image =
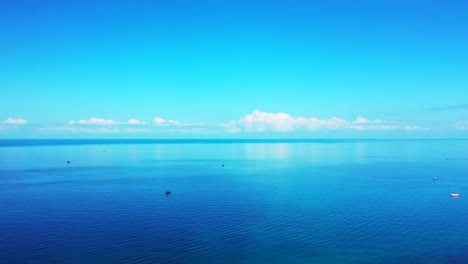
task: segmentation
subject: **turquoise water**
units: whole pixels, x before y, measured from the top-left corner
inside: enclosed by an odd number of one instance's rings
[[[0,263],[468,263],[468,140],[339,140],[287,141],[278,140],[258,141],[249,140],[239,141],[216,140],[208,141],[158,141],[146,140],[94,141],[0,140]],[[449,193],[461,193],[458,199],[450,198]],[[165,190],[172,190],[166,197]]]

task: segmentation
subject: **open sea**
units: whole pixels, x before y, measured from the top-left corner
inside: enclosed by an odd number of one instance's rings
[[[425,263],[468,263],[468,140],[0,140],[0,263],[306,263]],[[450,198],[450,193],[460,193],[460,198]]]

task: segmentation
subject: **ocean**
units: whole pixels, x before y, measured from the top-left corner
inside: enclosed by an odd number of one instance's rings
[[[0,263],[334,263],[468,263],[468,140],[0,140]],[[459,193],[461,198],[450,198],[450,193]]]

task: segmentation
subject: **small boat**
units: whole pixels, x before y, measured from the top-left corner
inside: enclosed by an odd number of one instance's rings
[[[455,193],[451,194],[450,193],[450,197],[454,198],[458,198],[461,196],[459,194]]]

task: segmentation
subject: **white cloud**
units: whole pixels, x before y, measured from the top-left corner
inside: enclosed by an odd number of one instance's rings
[[[3,124],[18,125],[23,125],[28,123],[28,120],[27,120],[20,118],[15,119],[13,118],[9,118],[5,120],[4,119]]]
[[[364,124],[369,122],[369,120],[362,117],[357,117],[354,122],[356,124]]]
[[[92,117],[89,119],[82,119],[77,121],[73,120],[69,121],[68,124],[71,125],[77,125],[75,124],[84,125],[144,125],[147,123],[146,122],[135,119],[130,119],[126,122],[114,121],[110,119],[108,120],[101,118]]]
[[[316,117],[304,118],[306,117],[293,117],[286,113],[270,113],[256,110],[252,113],[247,115],[238,120],[229,122],[230,123],[218,124],[222,127],[226,128],[229,132],[236,133],[243,131],[248,132],[258,132],[269,131],[286,132],[298,130],[356,130],[360,131],[367,130],[428,130],[427,128],[423,128],[416,126],[405,126],[398,124],[393,124],[387,121],[378,119],[374,120],[370,120],[363,117],[358,117],[352,121],[350,121],[336,117],[332,117],[328,119],[320,119]]]
[[[41,131],[75,133],[92,133],[96,134],[107,133],[120,133],[124,134],[135,133],[157,133],[155,134],[164,133],[197,133],[203,130],[202,128],[191,126],[199,126],[202,124],[196,123],[185,123],[175,120],[165,120],[161,118],[154,118],[155,124],[161,126],[157,129],[153,126],[147,126],[147,123],[133,118],[125,122],[108,119],[93,117],[88,119],[74,120],[70,120],[67,124],[61,125],[44,126],[38,129]]]
[[[101,118],[92,117],[89,119],[82,119],[78,121],[77,122],[73,120],[69,122],[69,124],[73,124],[88,125],[115,125],[119,123],[112,120],[108,120]]]
[[[154,120],[155,124],[161,126],[180,126],[181,124],[181,122],[176,120],[166,120],[160,117],[155,117]]]
[[[163,118],[157,117],[155,119],[154,117],[154,122],[157,124],[161,124],[165,123],[165,120]]]
[[[375,120],[369,120],[365,118],[361,117],[356,117],[356,119],[351,123],[356,124],[383,124],[388,122],[379,119]]]
[[[200,134],[206,131],[206,128],[196,127],[165,127],[162,129],[157,129],[154,127],[133,127],[99,126],[92,126],[70,125],[60,125],[56,126],[46,126],[38,128],[40,131],[49,132],[79,133],[90,134],[129,134],[148,133],[163,134],[167,133],[178,134]]]
[[[77,133],[101,134],[114,134],[122,132],[119,128],[113,127],[93,127],[73,126],[66,125],[62,126],[54,126],[42,127],[38,129],[41,131],[64,132]]]
[[[127,124],[134,125],[145,125],[146,123],[147,122],[136,120],[138,119],[129,119],[127,122]]]
[[[421,130],[426,131],[431,129],[429,128],[417,126],[406,125],[405,127],[404,125],[404,130],[414,131],[415,130]]]

